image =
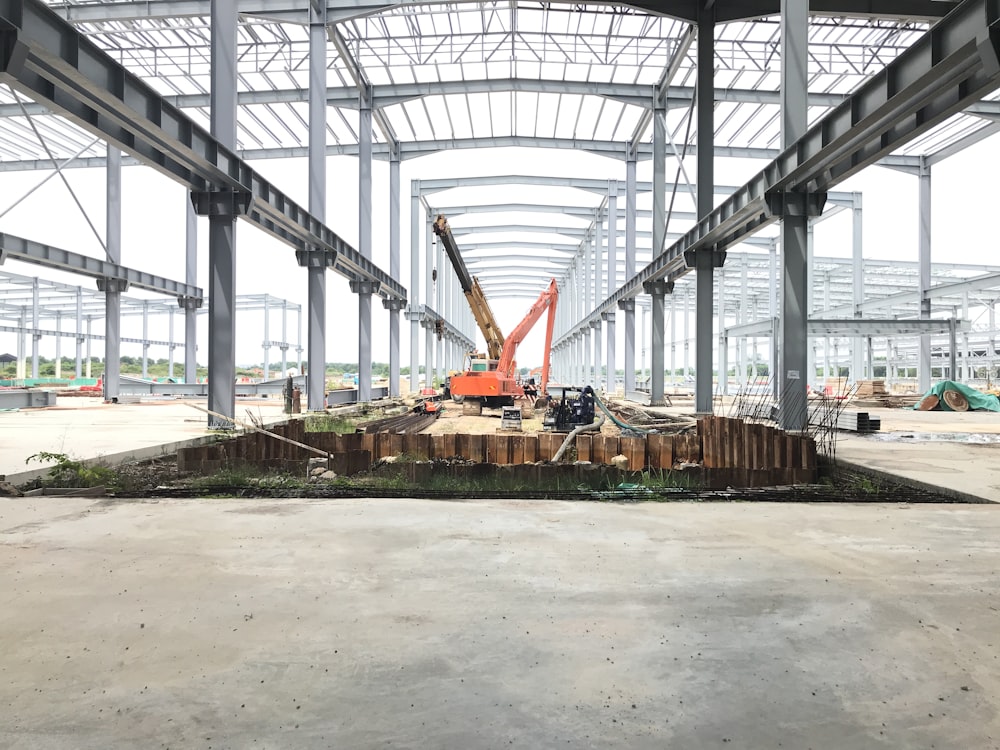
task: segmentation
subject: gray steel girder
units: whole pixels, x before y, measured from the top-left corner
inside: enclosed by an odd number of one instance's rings
[[[563,337],[587,327],[604,312],[616,309],[619,301],[641,294],[642,283],[664,277],[675,279],[687,273],[683,255],[691,250],[725,248],[781,218],[767,208],[767,195],[782,192],[817,192],[830,188],[1000,87],[1000,3],[995,0],[968,0],[927,32],[923,37],[810,129],[807,133],[627,282]]]
[[[85,4],[72,3],[56,4],[52,7],[66,19],[76,22],[96,22],[112,20],[137,20],[147,18],[208,16],[210,0],[160,0],[156,3],[145,0],[125,0],[121,2]],[[957,0],[810,0],[810,11],[815,14],[867,17],[907,18],[933,20],[939,18],[949,11]],[[237,7],[241,14],[278,18],[284,21],[307,23],[309,3],[304,0],[241,0]],[[326,3],[329,21],[343,21],[384,12],[396,7],[426,4],[426,0],[409,0],[390,2],[379,0],[338,0]],[[779,13],[779,0],[718,0],[707,5],[713,9],[717,22],[752,18]],[[694,22],[697,18],[699,0],[675,0],[668,4],[658,0],[633,0],[629,2],[613,2],[609,0],[595,0],[593,4],[636,8]],[[562,0],[566,5],[576,0]]]
[[[157,292],[180,298],[203,299],[203,292],[199,287],[186,284],[143,272],[88,256],[8,234],[0,233],[0,264],[8,258],[43,266],[65,270],[95,278],[109,278],[125,280],[132,287]]]
[[[287,196],[138,77],[130,73],[38,0],[0,0],[0,80],[72,120],[77,124],[197,192],[222,187],[250,194],[253,208],[244,217],[295,249],[324,248],[338,252],[337,271],[353,280],[378,282],[383,297],[406,299],[406,290],[326,226]]]

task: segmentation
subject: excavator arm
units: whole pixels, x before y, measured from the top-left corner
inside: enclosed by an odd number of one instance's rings
[[[477,278],[471,276],[462,258],[445,216],[439,214],[433,225],[435,234],[440,238],[455,271],[474,317],[486,341],[489,360],[500,360],[505,340]]]
[[[547,326],[540,387],[542,393],[546,393],[549,374],[550,356],[558,292],[556,281],[552,279],[549,285],[541,294],[524,318],[506,339],[502,353],[497,368],[500,372],[512,375],[513,364],[517,347],[521,343],[544,312],[548,310]]]

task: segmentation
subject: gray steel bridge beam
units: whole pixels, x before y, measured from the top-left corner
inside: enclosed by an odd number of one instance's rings
[[[13,235],[0,233],[0,263],[9,258],[33,264],[67,271],[95,278],[115,278],[125,281],[129,287],[157,292],[176,297],[202,297],[202,291],[197,287],[136,270],[118,264],[55,247]]]
[[[840,336],[847,337],[873,337],[902,336],[949,333],[953,330],[968,330],[968,322],[954,318],[944,319],[907,319],[885,318],[852,319],[819,318],[807,320],[807,328],[808,337]],[[724,334],[729,337],[774,337],[776,324],[774,319],[763,319],[755,322],[727,327]]]
[[[0,332],[21,334],[29,333],[35,336],[74,337],[88,341],[106,341],[106,336],[89,332],[83,333],[75,331],[69,331],[58,329],[49,329],[25,325],[14,326],[0,325]],[[147,344],[166,347],[170,346],[170,341],[124,337],[120,337],[120,341],[126,343]],[[23,360],[23,352],[19,349],[22,355],[18,359]]]
[[[609,158],[622,160],[626,158],[619,141],[588,140],[526,136],[499,136],[489,139],[492,147],[531,147],[566,150],[582,150]],[[424,141],[414,141],[400,144],[400,157],[402,161],[444,151],[455,151],[482,148],[482,140],[474,138],[457,139],[432,139]],[[244,160],[253,161],[271,159],[308,158],[308,146],[243,149],[240,154]],[[769,148],[716,145],[713,153],[720,158],[749,158],[773,160],[781,154],[778,150]],[[0,171],[52,170],[53,166],[51,159],[26,159],[0,162]],[[887,154],[876,162],[880,166],[905,169],[915,167],[918,157],[914,156]],[[104,168],[104,157],[80,157],[59,165],[62,170],[84,168]],[[327,156],[357,156],[358,144],[331,144],[326,147]],[[637,160],[644,161],[652,158],[652,143],[639,143],[634,150]],[[391,159],[391,153],[386,143],[373,144],[373,158],[383,160]],[[129,157],[123,160],[123,165],[128,166],[145,163],[138,159]],[[687,156],[696,156],[697,147],[688,143]],[[970,141],[962,141],[970,146]]]
[[[406,299],[405,289],[248,165],[228,146],[193,122],[146,83],[128,71],[37,0],[0,0],[0,80],[141,160],[196,192],[223,188],[252,196],[252,206],[239,214],[297,251],[319,246],[337,253],[337,271],[350,279],[376,282],[382,296]]]
[[[152,3],[147,0],[122,0],[114,3],[91,4],[61,3],[54,7],[64,18],[79,23],[119,20],[124,21],[168,17],[206,16],[209,12],[209,0],[162,0]],[[948,12],[958,0],[812,0],[810,6],[813,14],[843,16],[899,18],[903,17],[933,21]],[[344,22],[402,7],[425,4],[424,0],[337,0],[324,4],[328,9],[331,22]],[[239,14],[272,18],[291,23],[307,23],[306,3],[301,0],[239,0]],[[716,5],[719,22],[748,19],[779,13],[779,0],[714,0],[707,5]],[[668,16],[694,22],[702,2],[688,1],[671,3]],[[636,0],[626,4],[652,12],[663,13],[663,3],[656,0]]]

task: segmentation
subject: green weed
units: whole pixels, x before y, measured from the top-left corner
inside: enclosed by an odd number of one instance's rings
[[[56,461],[55,465],[50,468],[47,476],[39,482],[39,486],[58,488],[91,487],[115,485],[116,472],[109,467],[98,465],[85,465],[82,461],[71,459],[67,454],[42,451],[32,455],[25,460],[26,464],[35,461],[42,463]]]

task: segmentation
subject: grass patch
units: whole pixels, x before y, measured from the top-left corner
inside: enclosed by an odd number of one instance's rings
[[[309,485],[304,478],[284,472],[272,472],[262,474],[258,468],[250,465],[232,464],[212,474],[189,479],[186,484],[194,489],[207,490],[258,489],[263,490],[286,489],[303,489]]]
[[[305,422],[305,432],[318,432],[342,434],[353,434],[356,430],[357,420],[348,418],[340,415],[324,414],[317,414],[313,415],[307,415]]]
[[[26,465],[34,461],[41,463],[56,461],[55,465],[49,468],[49,473],[35,483],[37,487],[58,488],[79,488],[105,486],[113,486],[116,482],[117,473],[112,469],[101,465],[87,465],[82,461],[70,458],[67,454],[42,451],[32,455],[25,460]]]

